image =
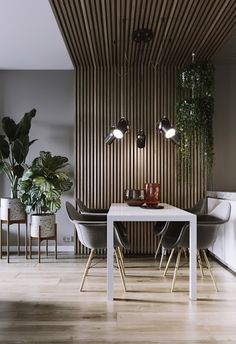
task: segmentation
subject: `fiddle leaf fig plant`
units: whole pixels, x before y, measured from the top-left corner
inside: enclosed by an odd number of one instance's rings
[[[13,199],[18,197],[18,183],[24,172],[24,167],[25,161],[29,151],[31,144],[37,140],[30,141],[29,137],[29,133],[31,126],[31,122],[32,118],[36,116],[36,111],[37,110],[33,109],[29,112],[25,113],[21,120],[17,123],[11,118],[7,116],[2,118],[2,130],[4,133],[4,135],[0,135],[0,172],[5,173],[8,178],[10,182],[11,190]]]
[[[67,172],[62,170],[62,169],[68,165],[68,158],[61,156],[52,156],[50,152],[41,151],[40,156],[34,159],[30,167],[26,170],[21,179],[19,184],[20,196],[21,201],[28,213],[35,212],[38,214],[49,213],[54,213],[61,208],[61,197],[62,193],[70,190],[72,186],[72,182]]]

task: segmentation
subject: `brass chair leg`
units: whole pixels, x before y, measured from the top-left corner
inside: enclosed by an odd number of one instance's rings
[[[216,291],[218,291],[218,290],[214,277],[212,273],[211,266],[210,264],[206,253],[205,250],[202,250],[205,261],[211,277],[212,281]]]
[[[124,260],[122,251],[120,247],[117,248],[117,253],[120,260],[120,263],[124,277],[126,275],[125,270]]]
[[[181,254],[182,253],[182,249],[179,249],[177,257],[176,262],[174,273],[173,279],[172,282],[171,292],[175,291],[174,290],[175,283],[176,279],[179,266]]]
[[[203,266],[201,257],[200,252],[201,251],[197,250],[197,258],[201,274],[202,279],[204,277]]]
[[[120,262],[117,252],[117,249],[115,249],[115,254],[118,267],[122,282],[124,290],[125,292],[126,290],[125,278],[124,276]]]
[[[167,262],[166,267],[163,274],[163,277],[165,277],[167,273],[169,267],[173,254],[175,250],[175,248],[172,248],[169,258]]]
[[[80,286],[80,291],[81,293],[84,285],[85,279],[87,275],[89,269],[92,261],[95,255],[95,249],[92,249],[89,256],[84,272]]]
[[[160,261],[159,265],[159,269],[163,268],[162,267],[163,260],[165,251],[166,250],[162,248],[162,252]]]
[[[156,259],[160,249],[161,245],[164,235],[162,234],[160,237],[159,241],[155,254],[154,259]]]

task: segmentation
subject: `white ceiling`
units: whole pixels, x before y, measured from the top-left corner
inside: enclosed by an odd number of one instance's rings
[[[7,69],[73,69],[72,63],[61,34],[49,3],[48,0],[0,0],[0,70]]]

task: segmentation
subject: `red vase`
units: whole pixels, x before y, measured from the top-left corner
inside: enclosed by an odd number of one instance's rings
[[[145,203],[148,205],[158,205],[160,201],[160,184],[156,183],[146,183],[145,185],[144,183],[145,195]]]

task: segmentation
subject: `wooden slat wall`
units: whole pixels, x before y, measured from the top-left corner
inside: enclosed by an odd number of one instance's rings
[[[89,69],[81,68],[77,70],[77,103],[78,125],[77,129],[78,137],[77,156],[78,168],[77,172],[78,180],[77,197],[81,198],[89,207],[107,207],[114,202],[123,202],[123,191],[127,188],[142,188],[145,182],[159,182],[161,186],[161,201],[175,205],[184,207],[194,204],[204,193],[205,185],[202,173],[199,166],[199,157],[196,155],[196,175],[199,179],[194,178],[194,188],[183,181],[178,183],[176,173],[176,148],[174,144],[164,139],[162,135],[156,131],[156,125],[162,116],[166,115],[174,125],[175,119],[175,67],[161,67],[155,70],[152,66],[142,68],[138,67],[111,69],[107,68]],[[131,243],[131,253],[152,253],[155,249],[156,243],[149,225],[132,224],[128,225]],[[130,122],[130,132],[121,140],[116,140],[111,146],[104,144],[104,138],[112,125],[116,124],[121,116],[125,116]],[[136,136],[139,129],[144,129],[146,136],[146,145],[144,149],[137,149],[136,144]]]
[[[182,66],[191,62],[191,54],[195,51],[197,60],[210,59],[221,47],[235,27],[236,23],[236,0],[231,0],[50,0],[51,5],[59,24],[75,66],[86,67],[111,67],[123,65],[127,56],[130,64],[136,64],[140,59],[146,64],[166,64],[178,66]],[[146,46],[144,54],[140,55],[141,46],[132,43],[132,32],[143,27],[152,29],[154,36],[152,41]]]
[[[176,169],[176,157],[175,146],[170,142],[165,141],[156,131],[155,126],[163,114],[169,117],[174,125],[175,117],[175,68],[186,65],[191,62],[192,51],[196,53],[196,60],[209,59],[220,49],[236,25],[236,0],[79,0],[49,0],[76,70],[77,85],[76,98],[76,150],[77,154],[76,165],[76,196],[82,198],[87,205],[93,207],[107,207],[110,203],[123,201],[123,189],[128,188],[141,188],[145,182],[161,182],[161,200],[181,207],[189,207],[205,194],[207,182],[205,172],[201,165],[198,149],[194,153],[194,172],[191,181],[186,182],[184,174],[177,182]],[[149,225],[131,224],[129,228],[131,244],[131,253],[152,253],[156,245]],[[131,125],[130,133],[120,142],[116,141],[110,146],[106,146],[103,141],[111,126],[117,122],[121,116],[127,117]],[[132,42],[132,31],[145,27],[153,30],[154,36],[152,41],[145,45]],[[136,135],[138,129],[144,129],[146,136],[146,147],[142,150],[136,148]],[[78,252],[87,253],[81,246]]]

